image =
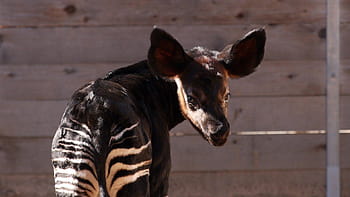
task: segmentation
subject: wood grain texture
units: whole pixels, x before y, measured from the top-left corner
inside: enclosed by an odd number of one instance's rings
[[[121,62],[136,62],[145,58],[149,44],[149,36],[153,25],[157,25],[171,33],[187,48],[199,45],[218,50],[238,39],[253,28],[265,26],[267,33],[266,56],[258,72],[251,76],[230,82],[232,97],[229,108],[229,119],[232,131],[279,130],[316,130],[325,128],[325,33],[326,3],[322,0],[267,0],[263,2],[254,0],[216,1],[217,0],[177,1],[142,0],[134,2],[102,0],[97,2],[90,0],[21,1],[17,0],[1,0],[0,5],[0,197],[40,197],[53,196],[53,179],[50,158],[51,141],[67,102],[73,91],[85,83],[102,76],[108,71],[126,65]],[[231,135],[225,147],[213,147],[200,137],[189,123],[185,122],[174,129],[171,139],[173,165],[169,195],[183,197],[233,196],[238,197],[317,197],[325,195],[325,176],[326,146],[325,135],[268,135],[251,136]],[[350,0],[341,0],[341,54],[342,62],[341,75],[340,124],[342,129],[350,129],[350,52]],[[342,196],[350,197],[350,135],[342,134],[340,140]]]
[[[7,136],[14,136],[21,137],[19,136],[49,137],[53,137],[54,134],[60,122],[61,117],[63,113],[67,103],[67,101],[27,101],[23,102],[9,101],[0,101],[0,136],[4,137]]]
[[[23,174],[34,174],[53,173],[51,165],[51,138],[36,138],[22,139],[0,138],[0,174],[16,174],[14,173]]]
[[[309,23],[324,22],[325,18],[325,2],[320,0],[311,0],[307,1],[299,0],[288,0],[282,1],[268,0],[263,2],[255,0],[217,1],[208,0],[190,1],[166,1],[166,2],[154,0],[149,1],[143,0],[135,2],[118,1],[102,0],[97,3],[91,0],[77,0],[73,2],[65,0],[52,1],[36,0],[38,1],[25,2],[17,0],[2,0],[0,8],[0,24],[6,26],[53,26],[74,25],[79,26],[100,25],[142,25],[165,24],[179,25],[188,24],[194,25],[203,24],[248,24],[289,23]],[[345,22],[349,21],[349,17],[348,0],[343,0],[342,3],[342,21]]]
[[[305,171],[301,170],[295,171],[288,170],[286,171],[255,171],[237,172],[233,171],[229,172],[209,172],[171,173],[170,180],[169,196],[178,197],[233,197],[319,197],[325,195],[325,172],[322,170],[309,170]],[[50,174],[45,174],[37,175],[34,174],[30,175],[0,175],[0,193],[2,197],[47,197],[54,196],[53,176]],[[350,195],[350,169],[342,169],[342,196],[346,197]]]
[[[152,26],[121,26],[119,27],[75,27],[53,28],[18,28],[0,29],[0,34],[2,38],[2,43],[0,46],[0,64],[66,64],[93,63],[134,62],[140,60],[145,59],[149,45],[149,35],[152,29]],[[288,24],[266,26],[267,36],[266,51],[265,60],[324,60],[325,56],[325,39],[318,33],[324,29],[324,24]],[[231,26],[227,25],[173,26],[164,26],[160,27],[171,33],[183,44],[185,48],[191,48],[200,45],[216,50],[220,50],[226,45],[234,42],[252,29],[262,25],[235,25]],[[350,33],[350,24],[344,24],[342,28],[342,58],[350,58],[349,53],[345,53],[350,45],[350,37],[346,36]]]
[[[272,170],[281,169],[286,170],[299,169],[325,169],[325,135],[270,135],[268,136],[230,136],[227,143],[222,147],[214,147],[198,136],[171,137],[172,170],[174,172],[231,171],[262,170]],[[8,138],[6,139],[0,139],[0,174],[35,174],[52,173],[52,169],[50,159],[51,138],[26,138],[22,139],[14,138]],[[342,168],[350,168],[350,157],[348,157],[350,149],[350,135],[342,134],[340,148]]]
[[[30,174],[22,175],[24,174],[10,175],[0,175],[0,196],[3,197],[51,197],[55,196],[54,191],[54,184],[53,173],[51,174]]]
[[[81,87],[85,84],[89,82],[105,76],[110,71],[122,67],[123,64],[91,64],[87,65],[41,65],[37,66],[33,65],[4,65],[0,66],[0,100],[66,100],[70,98],[74,91]]]
[[[286,197],[318,197],[325,196],[325,172],[320,170],[308,170],[306,171],[267,171],[259,172],[255,171],[239,172],[212,172],[190,173],[173,173],[170,178],[170,185],[169,196],[202,197]],[[342,196],[346,197],[350,195],[350,170],[348,169],[342,171]]]
[[[128,63],[118,63],[114,64],[96,64],[74,65],[0,65],[0,100],[56,100],[69,99],[73,92],[84,84],[99,77],[103,77],[109,71],[128,65]],[[230,80],[231,94],[234,97],[249,96],[316,96],[325,95],[325,62],[321,61],[264,61],[255,73],[247,77],[236,80]],[[346,85],[350,83],[350,61],[348,60],[342,62],[341,77],[341,95],[350,95],[350,86]]]
[[[325,135],[268,135],[266,136],[231,136],[225,146],[214,148],[198,136],[173,137],[171,142],[172,146],[172,158],[173,166],[172,170],[176,172],[209,171],[252,170],[294,169],[321,169],[325,168]],[[347,156],[349,148],[348,142],[350,135],[342,134],[340,143],[341,163],[341,167],[348,168],[350,161]]]
[[[314,97],[240,97],[231,99],[229,109],[229,120],[232,132],[241,131],[261,131],[290,130],[302,131],[309,130],[320,130],[325,128],[325,98],[322,96]],[[52,137],[58,125],[65,108],[67,101],[0,101],[0,136],[13,136]],[[341,129],[350,129],[350,96],[343,96],[341,99],[341,121],[340,123]],[[173,131],[181,135],[192,134],[197,132],[187,123],[178,125]]]

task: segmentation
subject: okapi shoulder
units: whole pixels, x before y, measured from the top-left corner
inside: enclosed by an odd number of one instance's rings
[[[102,97],[106,99],[111,99],[115,101],[118,101],[127,102],[128,98],[127,91],[125,87],[124,87],[119,83],[112,81],[100,79],[98,79],[92,84],[91,89],[91,90],[95,96]]]
[[[107,80],[99,79],[95,81],[95,82],[92,86],[91,90],[94,94],[94,98],[96,101],[98,103],[104,107],[106,111],[108,111],[114,115],[116,115],[130,118],[136,116],[135,108],[134,104],[132,100],[128,94],[128,90],[125,88],[120,84],[116,82],[111,81]]]
[[[118,83],[101,79],[89,83],[78,90],[74,93],[65,113],[64,116],[69,119],[73,119],[80,122],[87,123],[89,127],[96,128],[100,127],[98,123],[102,120],[104,121],[103,127],[108,127],[121,119],[129,119],[124,121],[130,122],[134,122],[138,120],[137,113],[135,110],[135,107],[132,101],[127,94],[127,90],[122,86]]]

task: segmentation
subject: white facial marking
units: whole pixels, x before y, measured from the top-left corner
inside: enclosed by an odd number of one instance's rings
[[[183,98],[179,98],[181,103],[181,99],[185,101],[183,105],[185,105],[186,109],[182,109],[183,112],[188,119],[206,135],[208,135],[205,137],[209,137],[210,133],[214,132],[218,130],[219,129],[215,127],[215,131],[213,131],[214,129],[211,125],[204,125],[203,123],[207,121],[207,120],[219,122],[221,121],[216,120],[212,115],[206,112],[202,109],[201,108],[197,110],[193,111],[189,108],[188,104],[187,95],[183,88],[182,82],[179,78],[175,78],[175,81],[177,85],[178,89],[178,96],[182,95],[184,97]]]
[[[202,130],[200,131],[205,131],[205,129],[202,124],[199,123],[205,121],[206,117],[207,119],[208,114],[203,111],[202,109],[199,109],[195,111],[189,111],[188,114],[189,117],[194,124]]]

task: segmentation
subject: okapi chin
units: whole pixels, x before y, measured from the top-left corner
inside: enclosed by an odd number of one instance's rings
[[[63,115],[61,122],[52,142],[52,161],[54,172],[56,197],[78,196],[97,197],[151,196],[155,197],[168,196],[168,181],[171,163],[170,158],[169,131],[186,118],[200,134],[211,144],[218,147],[225,143],[229,134],[229,123],[227,119],[227,110],[230,94],[228,83],[228,79],[243,77],[253,72],[263,59],[265,42],[266,38],[264,29],[257,29],[250,32],[235,43],[227,46],[221,52],[198,47],[185,51],[176,39],[161,29],[155,28],[151,34],[151,44],[148,54],[148,59],[129,66],[110,72],[103,78],[98,79],[85,85],[74,93]]]

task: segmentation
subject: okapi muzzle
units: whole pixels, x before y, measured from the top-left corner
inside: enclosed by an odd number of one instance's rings
[[[256,68],[263,59],[266,37],[264,29],[257,29],[250,32],[235,43],[227,46],[221,51],[210,50],[202,47],[195,47],[188,51],[185,51],[178,41],[164,31],[159,29],[154,29],[151,35],[151,45],[148,56],[149,65],[155,74],[167,79],[174,80],[177,85],[177,92],[181,110],[185,118],[189,120],[196,130],[211,144],[217,146],[223,145],[226,141],[230,131],[230,126],[227,117],[227,109],[230,96],[228,81],[231,78],[238,78],[246,76],[254,72]]]

